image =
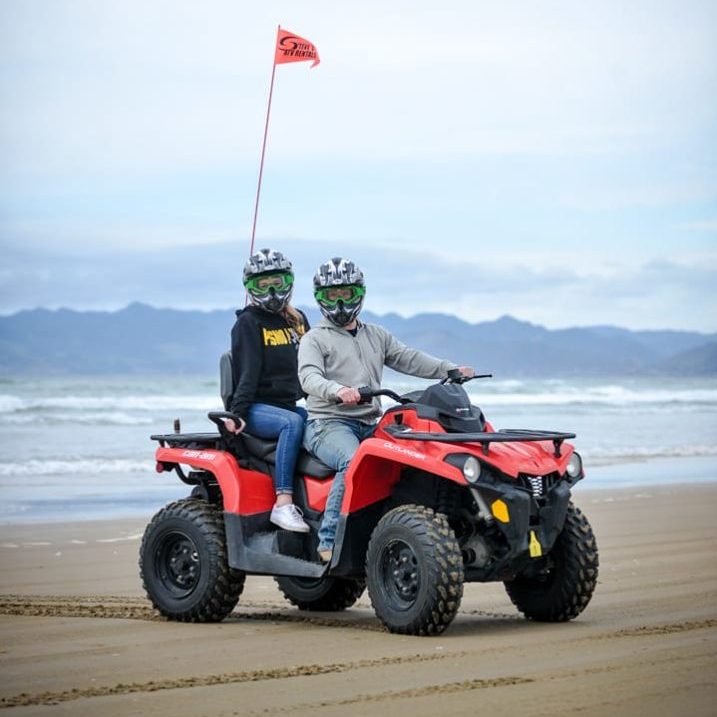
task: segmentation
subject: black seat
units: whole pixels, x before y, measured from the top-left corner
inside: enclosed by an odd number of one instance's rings
[[[276,461],[276,453],[277,441],[272,439],[265,439],[243,432],[241,438],[245,448],[250,455],[268,465],[271,474]],[[308,475],[319,478],[326,478],[332,476],[335,471],[302,448],[301,447],[297,460],[296,472],[302,475]],[[220,358],[220,393],[224,407],[228,412],[234,391],[234,382],[231,352],[225,352]]]

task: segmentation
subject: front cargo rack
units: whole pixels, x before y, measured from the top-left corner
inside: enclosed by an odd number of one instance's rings
[[[494,432],[456,433],[411,431],[413,430],[399,424],[387,426],[384,430],[396,439],[404,440],[431,441],[451,443],[481,443],[484,454],[488,455],[490,443],[527,442],[553,441],[555,457],[560,457],[562,444],[565,440],[576,438],[576,433],[521,429],[504,429]]]

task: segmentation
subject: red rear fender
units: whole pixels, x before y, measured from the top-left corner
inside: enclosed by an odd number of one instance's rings
[[[231,454],[215,450],[198,450],[182,448],[159,447],[155,455],[158,463],[180,464],[189,466],[197,470],[206,471],[214,475],[222,493],[224,510],[232,513],[251,514],[270,511],[275,501],[275,491],[271,477],[265,474],[241,468]]]

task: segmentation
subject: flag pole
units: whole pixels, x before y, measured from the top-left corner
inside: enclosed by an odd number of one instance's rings
[[[250,257],[254,252],[254,246],[256,230],[258,211],[264,164],[269,122],[275,77],[276,65],[276,48],[273,63],[265,124],[260,163],[256,196],[252,229],[250,249]],[[277,25],[277,38],[281,26]]]

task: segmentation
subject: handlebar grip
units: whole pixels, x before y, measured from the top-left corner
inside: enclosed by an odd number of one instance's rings
[[[357,389],[360,395],[360,399],[357,404],[369,403],[373,398],[375,394],[371,388],[367,386],[362,386]],[[345,403],[339,396],[335,396],[335,403],[338,405]]]
[[[226,428],[223,419],[230,419],[234,421],[237,426],[241,426],[244,422],[239,416],[227,411],[212,411],[207,414],[208,418],[215,423],[221,432],[226,431]]]

